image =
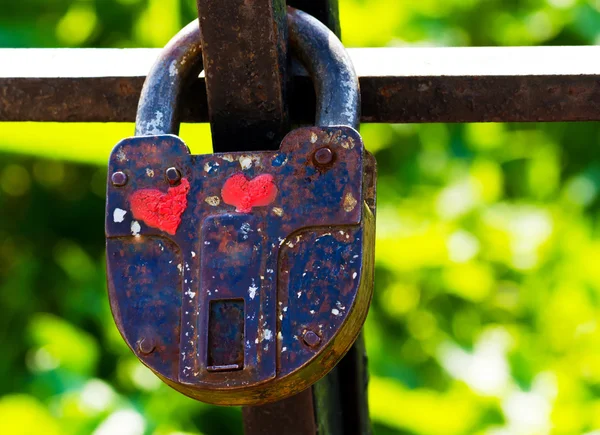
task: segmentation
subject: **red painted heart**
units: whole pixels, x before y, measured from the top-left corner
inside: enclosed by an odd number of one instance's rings
[[[156,189],[143,189],[133,192],[129,198],[132,214],[134,218],[142,221],[150,227],[157,228],[174,236],[181,221],[181,216],[187,206],[187,194],[190,188],[190,184],[186,178],[182,178],[179,185],[168,189],[167,194]]]
[[[263,174],[256,177],[249,181],[243,173],[237,173],[226,180],[221,192],[222,198],[225,203],[236,207],[236,211],[244,213],[250,213],[253,207],[264,206],[269,205],[275,198],[278,191],[276,186],[273,181],[273,176],[269,174]]]

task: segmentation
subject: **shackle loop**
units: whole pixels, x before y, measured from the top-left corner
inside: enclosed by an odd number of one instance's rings
[[[289,42],[292,54],[300,61],[311,77],[317,98],[315,125],[323,127],[332,126],[347,126],[358,128],[360,116],[360,95],[358,79],[351,60],[342,43],[332,31],[312,16],[296,9],[288,7]],[[144,83],[137,110],[135,135],[178,134],[180,121],[179,116],[180,98],[188,83],[197,78],[202,69],[201,40],[198,20],[196,19],[185,27],[169,41],[152,67]]]

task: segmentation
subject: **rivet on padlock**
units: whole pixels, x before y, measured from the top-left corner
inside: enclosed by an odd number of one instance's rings
[[[329,372],[350,348],[360,331],[372,296],[376,165],[356,130],[359,118],[358,80],[343,46],[325,26],[306,14],[289,9],[290,47],[314,79],[317,96],[316,126],[296,129],[285,136],[278,151],[192,155],[179,137],[178,102],[186,81],[198,76],[201,60],[198,22],[190,24],[168,44],[146,79],[137,113],[136,136],[117,143],[110,157],[109,174],[126,173],[125,183],[109,179],[106,209],[107,265],[110,302],[115,321],[126,342],[141,361],[170,386],[187,395],[206,402],[225,405],[256,405],[284,398],[304,390]]]

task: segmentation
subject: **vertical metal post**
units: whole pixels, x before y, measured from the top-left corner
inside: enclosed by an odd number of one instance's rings
[[[289,127],[289,120],[286,97],[287,67],[287,26],[285,0],[197,0],[199,15],[209,111],[214,150],[219,152],[276,149]]]
[[[197,0],[200,22],[210,121],[213,137],[213,147],[216,152],[270,149],[276,149],[289,127],[289,119],[287,102],[288,66],[287,22],[285,0]],[[293,397],[271,404],[243,409],[245,435],[272,435],[284,433],[288,435],[339,435],[366,434],[370,432],[366,394],[366,359],[363,340],[361,336],[347,355],[333,371],[313,387]],[[312,15],[328,26],[336,35],[340,35],[338,0],[289,0],[288,4]]]

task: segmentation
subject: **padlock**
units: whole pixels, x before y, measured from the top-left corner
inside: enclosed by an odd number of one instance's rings
[[[107,272],[110,304],[119,331],[135,355],[161,379],[176,390],[201,401],[223,405],[256,405],[278,400],[304,390],[326,375],[352,346],[365,320],[373,291],[376,161],[365,149],[357,130],[360,98],[356,73],[340,41],[324,26],[306,14],[290,9],[288,15],[291,48],[313,78],[317,97],[316,126],[295,129],[284,138],[278,151],[192,155],[178,134],[178,99],[188,79],[197,77],[201,66],[198,21],[189,24],[166,46],[146,79],[139,104],[135,136],[117,143],[109,159],[106,211]]]

